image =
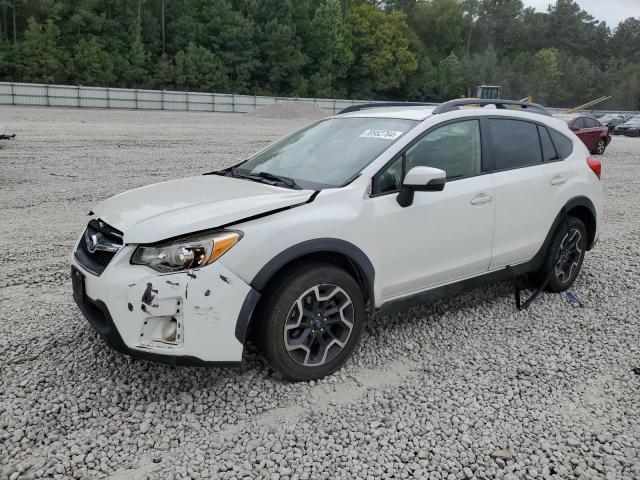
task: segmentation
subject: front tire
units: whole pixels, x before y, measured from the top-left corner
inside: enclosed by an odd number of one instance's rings
[[[276,286],[267,293],[266,302],[259,318],[255,341],[267,362],[287,379],[297,381],[309,381],[329,375],[342,366],[357,344],[365,321],[365,302],[359,285],[350,274],[332,264],[324,263],[305,264],[286,272],[274,282]]]
[[[565,224],[558,228],[551,241],[544,264],[541,270],[541,275],[544,279],[549,275],[549,280],[545,289],[552,292],[561,292],[571,287],[580,271],[585,256],[587,241],[587,233],[583,222],[575,217],[568,217]]]

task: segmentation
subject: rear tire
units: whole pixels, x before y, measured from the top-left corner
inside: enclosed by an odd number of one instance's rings
[[[590,153],[594,154],[601,155],[605,153],[606,147],[606,140],[601,138],[598,142],[595,149]]]
[[[326,263],[314,263],[299,266],[282,274],[266,294],[266,301],[258,319],[259,324],[254,337],[254,341],[270,366],[282,374],[285,378],[295,381],[310,381],[329,375],[342,366],[357,344],[365,322],[365,303],[361,288],[351,275],[334,265]]]
[[[550,277],[545,290],[552,292],[561,292],[571,287],[580,271],[585,256],[587,241],[587,232],[584,224],[579,218],[569,216],[563,225],[558,228],[551,241],[543,266],[540,271],[539,277],[544,278]]]

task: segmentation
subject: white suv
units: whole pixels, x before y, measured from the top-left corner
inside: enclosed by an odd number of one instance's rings
[[[186,365],[238,364],[249,334],[270,364],[288,379],[305,380],[323,377],[339,368],[354,349],[367,319],[485,283],[530,273],[547,280],[547,289],[558,292],[569,287],[577,276],[586,253],[596,242],[604,204],[599,164],[562,120],[553,119],[540,105],[498,100],[457,100],[433,107],[410,104],[356,106],[295,132],[234,167],[204,175],[155,184],[117,195],[99,204],[71,256],[74,299],[95,330],[116,350],[138,357]]]

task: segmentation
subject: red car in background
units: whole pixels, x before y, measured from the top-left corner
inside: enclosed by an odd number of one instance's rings
[[[561,115],[557,117],[566,121],[570,128],[583,142],[592,154],[603,154],[611,139],[608,127],[599,122],[598,120],[592,117],[582,115],[576,116],[563,116]]]

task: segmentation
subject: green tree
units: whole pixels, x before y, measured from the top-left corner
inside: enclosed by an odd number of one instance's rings
[[[133,31],[131,45],[126,56],[126,65],[123,78],[128,86],[141,87],[148,85],[148,71],[147,69],[150,56],[146,50],[140,34],[140,26],[136,25]]]
[[[521,38],[522,24],[521,20],[524,8],[521,0],[482,0],[479,5],[478,16],[476,27],[476,40],[473,44],[473,51],[480,52],[492,46],[499,55],[510,53],[516,49]]]
[[[153,84],[154,88],[162,89],[175,88],[175,67],[169,56],[165,53],[159,59]]]
[[[176,78],[176,84],[179,89],[198,91],[217,92],[226,92],[229,88],[229,80],[225,69],[219,57],[215,54],[204,47],[198,46],[191,42],[184,51],[180,51],[176,56],[175,74]]]
[[[301,96],[307,93],[306,80],[302,74],[302,70],[309,58],[302,52],[300,39],[296,35],[292,27],[274,20],[265,27],[265,40],[262,46],[262,65],[266,74],[266,80],[265,87],[266,91],[278,95],[285,95],[289,93]]]
[[[554,48],[539,50],[533,57],[533,75],[534,81],[531,85],[532,90],[531,93],[539,102],[546,103],[551,98],[558,97],[557,91],[560,86],[560,82],[562,74],[560,68],[560,52]]]
[[[36,82],[111,84],[124,87],[182,88],[285,95],[334,96],[407,100],[443,100],[473,91],[481,82],[500,83],[504,97],[519,98],[533,94],[536,100],[555,106],[572,106],[604,94],[615,97],[602,108],[636,108],[639,102],[640,18],[630,18],[620,23],[612,33],[609,27],[582,10],[576,0],[554,0],[546,13],[523,7],[523,0],[93,0],[0,0],[0,79]]]
[[[636,63],[640,63],[640,18],[633,18],[631,17],[619,23],[610,41],[610,53],[618,58],[630,60]]]
[[[405,14],[397,11],[389,13],[383,12],[368,4],[361,4],[351,10],[347,17],[347,23],[350,35],[355,60],[350,72],[350,89],[353,94],[362,98],[384,96],[393,90],[398,88],[417,67],[416,56],[409,50],[410,38],[410,33]]]
[[[437,100],[444,101],[449,99],[463,97],[466,93],[465,85],[463,79],[463,69],[462,64],[455,54],[453,52],[438,64],[435,70],[435,83],[434,87]]]
[[[104,49],[102,45],[97,38],[92,37],[88,40],[83,38],[74,46],[72,63],[73,67],[73,74],[76,83],[81,84],[95,86],[106,86],[111,85],[115,82],[115,77],[113,61],[111,57]]]
[[[458,0],[428,0],[417,4],[415,12],[414,30],[422,41],[430,55],[434,59],[441,59],[447,56],[464,43],[465,29],[465,21],[461,4]]]
[[[547,20],[547,28],[544,35],[548,45],[563,51],[595,60],[604,60],[602,48],[607,42],[607,38],[610,33],[606,25],[598,22],[578,5],[574,0],[557,0],[555,4],[549,5]]]
[[[66,78],[66,68],[68,60],[65,50],[61,47],[59,30],[52,19],[48,19],[43,26],[33,18],[29,18],[28,26],[20,46],[21,65],[19,67],[22,78],[29,81],[45,83],[64,82]]]
[[[310,66],[310,88],[314,96],[323,97],[330,97],[341,91],[338,84],[346,77],[354,58],[346,27],[343,21],[341,6],[339,0],[324,0],[315,12],[311,25],[307,50],[311,59]]]
[[[255,41],[255,25],[251,20],[241,15],[239,11],[234,10],[233,5],[227,0],[216,0],[207,4],[204,13],[206,20],[204,26],[204,45],[219,56],[237,90],[246,93],[251,92],[251,78],[255,71],[260,65],[258,58],[258,48]]]

